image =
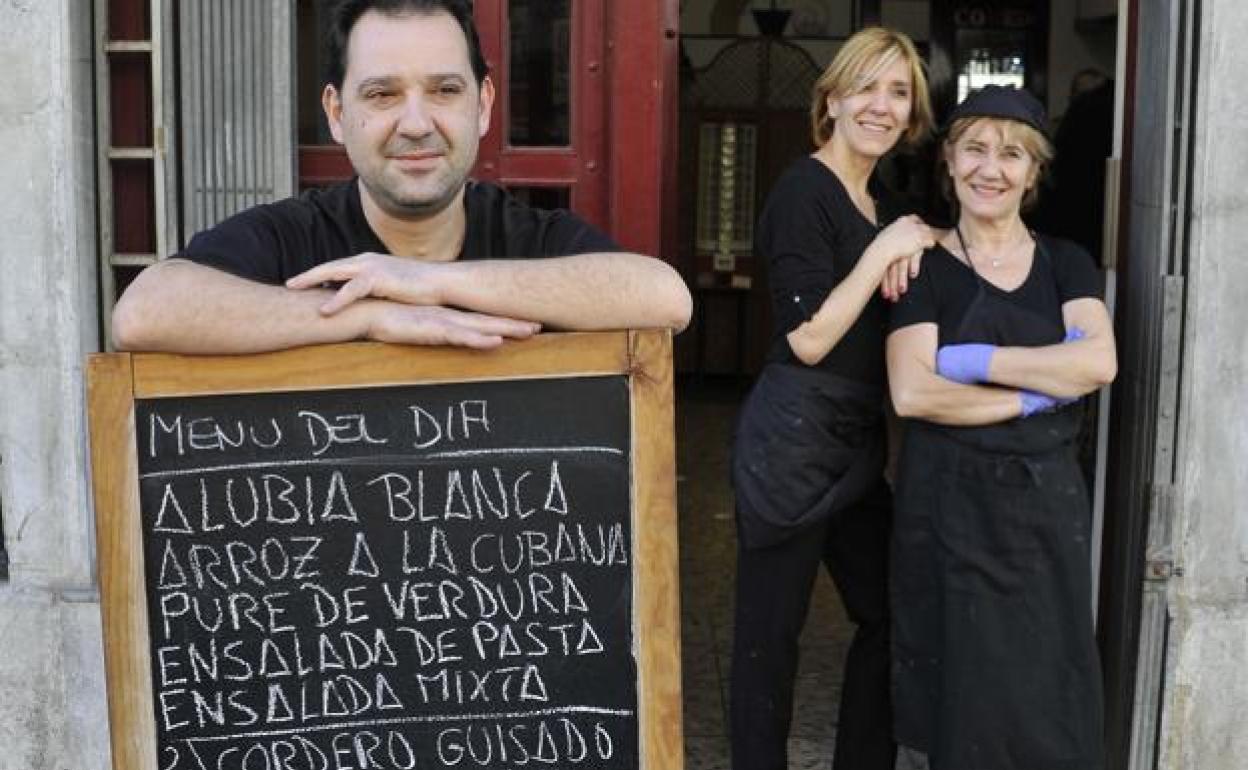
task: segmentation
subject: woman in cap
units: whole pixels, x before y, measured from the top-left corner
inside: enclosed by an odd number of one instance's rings
[[[767,363],[742,410],[733,451],[733,479],[737,502],[738,554],[731,704],[732,756],[736,770],[784,770],[800,635],[819,564],[829,569],[857,631],[849,651],[839,713],[835,766],[840,770],[892,770],[895,757],[888,692],[887,554],[892,497],[883,479],[885,377],[882,345],[887,311],[876,288],[891,296],[903,290],[910,259],[935,242],[931,231],[916,217],[899,217],[872,177],[877,161],[902,141],[915,141],[930,131],[931,114],[921,61],[906,35],[873,27],[850,37],[816,84],[811,110],[816,152],[795,162],[772,189],[757,229],[755,253],[767,262],[775,326]]]
[[[886,354],[894,408],[906,420],[898,472],[892,571],[895,729],[899,744],[927,753],[933,770],[1083,770],[1103,767],[1101,679],[1092,626],[1090,582],[1090,511],[1073,444],[1080,424],[1078,398],[1110,382],[1116,373],[1114,339],[1094,263],[1078,245],[1029,232],[1019,212],[1035,198],[1038,180],[1051,157],[1042,105],[1025,91],[989,85],[955,108],[943,145],[947,195],[957,210],[957,224],[923,257],[923,270],[891,312]]]

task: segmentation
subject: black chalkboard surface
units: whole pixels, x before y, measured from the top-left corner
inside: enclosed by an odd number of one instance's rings
[[[396,383],[388,376],[332,387],[195,388],[187,394],[133,382],[126,441],[131,480],[97,469],[97,506],[111,498],[137,510],[122,534],[103,515],[101,574],[106,636],[126,639],[108,653],[115,768],[315,770],[346,768],[657,768],[653,744],[679,744],[678,684],[651,682],[655,659],[671,660],[677,628],[646,628],[646,615],[669,620],[675,585],[660,597],[639,576],[638,496],[652,500],[653,490],[635,483],[654,458],[637,463],[635,362],[624,361],[618,372],[582,371],[566,362],[550,377]],[[92,407],[93,456],[96,466],[113,462],[97,435],[110,431]],[[117,535],[141,552],[140,568],[119,567]],[[672,643],[663,657],[644,652],[647,635]],[[127,595],[105,571],[134,569]]]
[[[376,767],[506,766],[533,763],[627,769],[637,765],[636,695],[631,633],[628,381],[618,376],[138,401],[136,405],[140,485],[160,767],[265,766],[247,755],[282,757],[286,767],[316,770],[342,756],[370,755]]]

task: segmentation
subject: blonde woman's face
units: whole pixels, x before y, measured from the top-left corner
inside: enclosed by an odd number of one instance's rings
[[[908,127],[912,105],[913,86],[909,64],[903,57],[897,56],[889,65],[880,70],[872,80],[862,84],[856,92],[838,98],[828,95],[828,114],[836,122],[831,142],[845,142],[844,148],[856,154],[875,158],[879,158],[893,148]]]
[[[995,220],[1018,216],[1024,195],[1035,184],[1038,168],[1036,161],[1016,139],[1010,137],[999,121],[981,120],[968,128],[946,152],[949,173],[954,185],[955,194],[963,212],[976,217]]]

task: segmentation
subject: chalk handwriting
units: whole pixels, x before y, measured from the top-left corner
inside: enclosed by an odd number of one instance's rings
[[[144,433],[139,460],[160,770],[411,770],[431,768],[636,768],[630,572],[632,563],[627,449],[593,440],[558,442],[540,434],[541,425],[558,420],[534,415],[531,400],[427,397],[423,392],[379,410],[368,396],[337,409],[313,398],[271,397],[270,408],[237,416],[219,401],[205,406],[164,400],[139,415]],[[509,416],[521,411],[536,433],[509,444]]]

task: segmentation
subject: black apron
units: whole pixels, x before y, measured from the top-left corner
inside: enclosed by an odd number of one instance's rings
[[[1092,627],[1090,573],[1091,512],[1073,445],[1080,426],[1080,408],[1075,404],[1051,412],[988,426],[959,428],[909,421],[900,457],[892,561],[894,703],[897,742],[928,753],[933,770],[1089,770],[1103,768],[1101,676]],[[940,344],[988,342],[1000,345],[1035,346],[1059,343],[1065,337],[1056,285],[1052,286],[1054,315],[1046,316],[1019,305],[977,275],[978,292],[955,334]],[[1038,240],[1032,270],[1054,271],[1044,245]]]
[[[747,549],[777,544],[862,499],[881,479],[886,455],[882,389],[814,369],[792,364],[770,363],[764,368],[743,406],[737,426],[732,455],[732,480],[736,497],[740,538]]]

